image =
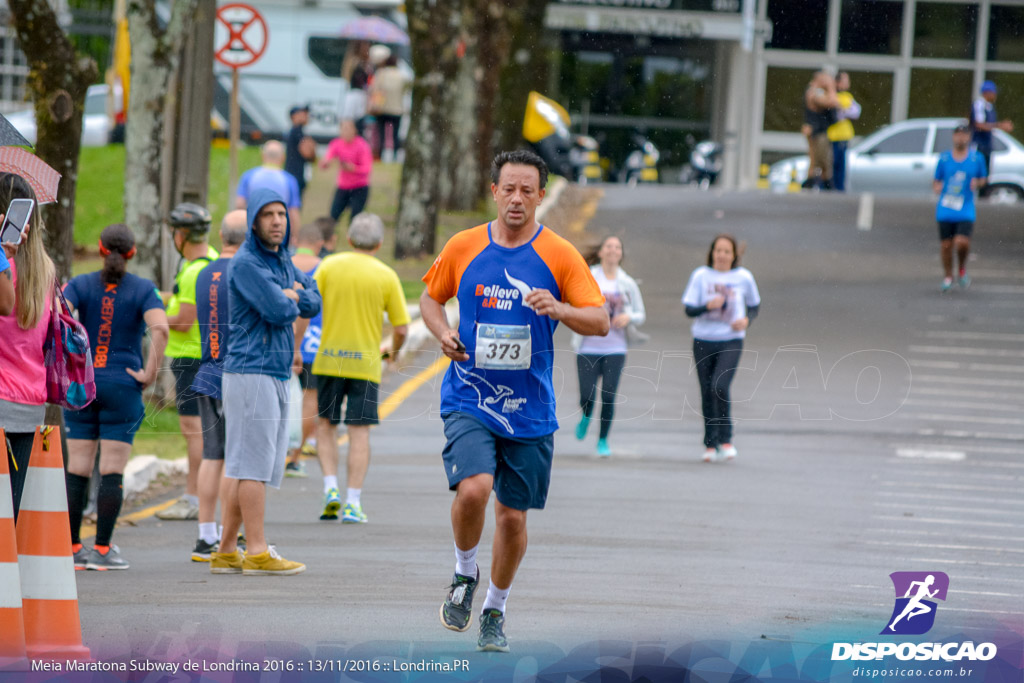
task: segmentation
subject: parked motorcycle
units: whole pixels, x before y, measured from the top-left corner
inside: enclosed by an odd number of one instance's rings
[[[523,124],[523,136],[554,173],[582,184],[601,180],[602,173],[599,161],[599,144],[594,137],[570,134],[569,127],[571,123],[568,113],[560,104],[536,92],[530,92]]]
[[[684,184],[691,184],[696,185],[702,189],[707,189],[715,183],[722,169],[723,163],[723,146],[719,143],[708,139],[695,144],[692,137],[687,137],[692,148],[688,165],[684,166],[680,174],[680,182]]]
[[[633,148],[627,155],[618,173],[618,179],[630,186],[634,186],[641,182],[658,183],[659,179],[657,164],[660,158],[660,152],[652,142],[640,133],[636,132],[632,136]]]

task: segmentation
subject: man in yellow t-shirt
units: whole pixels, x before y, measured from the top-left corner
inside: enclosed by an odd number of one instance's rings
[[[410,319],[400,281],[396,272],[375,257],[383,238],[383,223],[376,214],[362,213],[352,219],[347,238],[353,251],[329,256],[321,262],[314,276],[322,297],[323,322],[320,345],[311,370],[317,380],[318,410],[317,451],[324,478],[324,508],[321,520],[336,520],[342,507],[338,487],[337,425],[342,421],[342,402],[346,403],[344,420],[349,438],[347,468],[347,494],[342,516],[343,523],[364,523],[368,520],[361,507],[361,491],[370,459],[369,426],[378,424],[378,402],[383,356],[395,357],[405,340]],[[391,344],[382,348],[382,313],[386,313],[393,328]]]
[[[849,142],[854,136],[854,129],[852,121],[859,119],[861,112],[861,107],[849,92],[850,84],[849,74],[841,71],[836,78],[837,97],[839,104],[836,113],[838,120],[827,129],[828,139],[832,142],[833,152],[833,186],[836,191],[845,191],[846,161],[846,153]]]
[[[203,439],[198,397],[192,386],[201,361],[202,350],[196,312],[196,282],[199,274],[219,253],[207,244],[211,221],[210,213],[196,204],[184,203],[177,206],[169,215],[168,223],[172,231],[174,244],[183,261],[176,275],[173,293],[164,294],[170,332],[166,352],[175,380],[176,403],[181,431],[186,440],[189,464],[185,494],[171,506],[156,513],[157,518],[168,520],[198,519],[198,472],[202,459]]]

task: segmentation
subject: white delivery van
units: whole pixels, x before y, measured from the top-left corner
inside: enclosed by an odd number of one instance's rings
[[[349,41],[337,36],[347,22],[369,14],[382,16],[405,28],[404,16],[397,11],[401,0],[249,0],[250,4],[264,17],[268,33],[267,47],[259,60],[239,70],[241,126],[242,137],[254,141],[269,137],[283,138],[291,127],[289,111],[295,105],[309,104],[310,118],[304,132],[322,141],[336,137],[342,103],[349,84],[341,79],[341,67]],[[215,61],[214,111],[216,124],[226,131],[229,118],[231,70]],[[407,54],[407,46],[388,45],[401,58]]]

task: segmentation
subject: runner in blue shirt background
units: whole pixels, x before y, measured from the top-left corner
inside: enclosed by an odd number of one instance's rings
[[[939,197],[936,213],[939,229],[941,259],[945,274],[940,291],[947,292],[953,288],[953,253],[955,248],[959,264],[958,281],[962,288],[968,287],[971,279],[966,270],[971,236],[976,215],[974,192],[984,185],[987,171],[984,159],[979,153],[970,149],[971,129],[966,123],[960,123],[953,131],[953,149],[942,153],[937,164],[933,188]]]
[[[215,518],[219,489],[223,474],[225,435],[221,389],[221,380],[228,339],[230,334],[228,303],[227,272],[230,261],[245,239],[248,227],[245,210],[235,210],[225,215],[220,230],[222,248],[218,259],[212,262],[199,273],[196,282],[196,312],[202,348],[202,357],[192,388],[198,395],[198,404],[204,438],[202,460],[198,471],[199,525],[198,537],[191,555],[192,562],[210,562],[210,553],[218,550],[220,534]]]
[[[126,272],[126,262],[135,255],[135,237],[125,224],[113,224],[103,230],[99,245],[104,261],[102,270],[73,278],[65,288],[66,298],[87,330],[92,348],[96,385],[96,399],[82,411],[64,411],[68,442],[68,457],[66,481],[75,569],[114,570],[128,569],[129,565],[110,541],[123,500],[122,482],[124,469],[131,454],[134,436],[145,415],[141,391],[153,382],[161,365],[169,333],[165,311],[157,290],[152,282]],[[97,500],[97,529],[94,546],[91,550],[84,547],[80,539],[82,512],[88,500],[88,485],[97,452],[97,444],[101,446],[100,463],[101,480]],[[148,326],[151,338],[148,357],[143,367],[142,340]]]

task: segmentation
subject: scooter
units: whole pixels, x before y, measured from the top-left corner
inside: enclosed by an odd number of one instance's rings
[[[657,183],[659,179],[657,164],[660,158],[660,152],[652,142],[640,133],[634,133],[632,139],[635,147],[626,157],[618,174],[619,180],[632,187],[642,182]]]
[[[529,96],[523,126],[523,136],[547,164],[552,172],[582,184],[601,180],[602,172],[599,161],[599,144],[595,138],[583,135],[575,135],[569,132],[570,118],[565,109],[556,102],[532,91]]]
[[[723,163],[723,148],[721,144],[715,141],[707,140],[694,144],[693,138],[687,138],[692,147],[689,162],[682,170],[680,174],[680,182],[684,184],[694,184],[705,190],[715,183],[722,169]]]

